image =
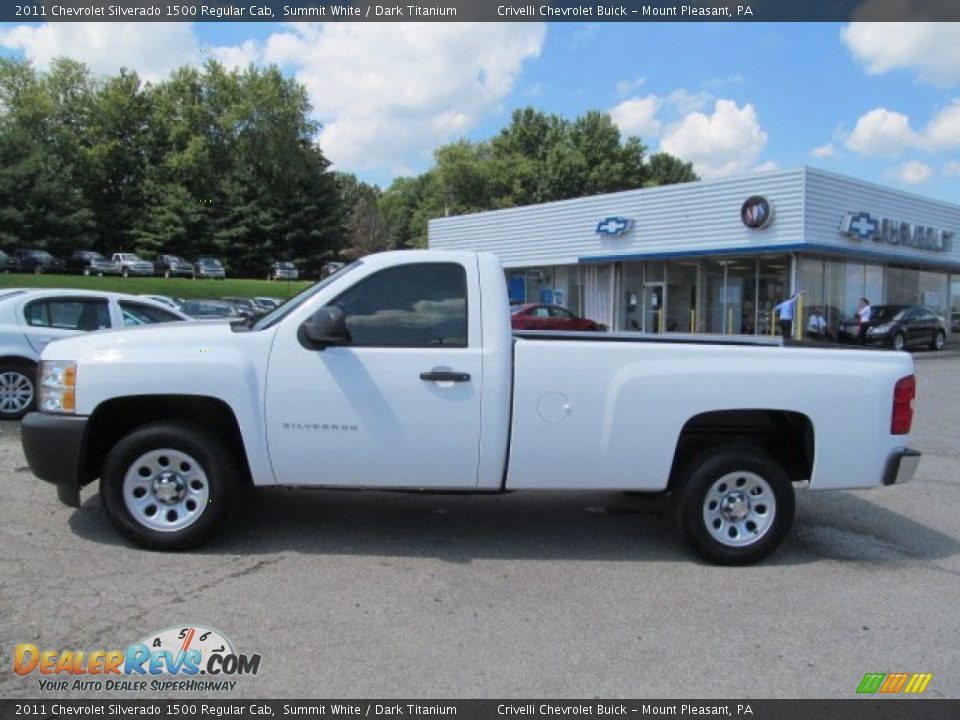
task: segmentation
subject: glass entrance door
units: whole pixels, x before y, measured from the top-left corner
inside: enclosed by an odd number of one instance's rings
[[[665,300],[664,283],[648,283],[644,285],[644,318],[643,331],[650,333],[662,333],[665,329],[663,325],[664,318]]]

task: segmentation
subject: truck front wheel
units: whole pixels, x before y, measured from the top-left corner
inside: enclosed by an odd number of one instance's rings
[[[209,540],[222,522],[237,494],[241,479],[232,454],[219,439],[197,426],[185,424],[156,423],[139,428],[120,440],[107,456],[100,483],[100,495],[110,521],[119,532],[134,543],[149,549],[170,551],[191,549]]]
[[[745,565],[761,560],[773,552],[783,542],[791,527],[795,512],[794,492],[789,477],[780,465],[764,451],[749,446],[730,446],[714,449],[694,460],[683,473],[676,505],[676,516],[680,531],[696,552],[708,561],[724,565]]]

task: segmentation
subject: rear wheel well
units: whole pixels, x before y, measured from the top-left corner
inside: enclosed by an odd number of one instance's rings
[[[812,423],[806,415],[797,412],[765,409],[744,409],[715,411],[697,415],[687,421],[680,434],[671,470],[669,485],[671,489],[681,478],[681,473],[692,459],[713,448],[734,444],[755,447],[765,451],[781,465],[792,481],[808,480],[811,476],[814,456],[814,436]]]
[[[138,428],[151,423],[162,421],[170,422],[187,421],[204,428],[217,436],[233,454],[236,462],[248,484],[252,483],[250,472],[242,437],[236,417],[230,407],[224,402],[215,398],[199,396],[143,395],[111,399],[99,405],[91,416],[87,426],[85,448],[81,476],[82,485],[100,477],[106,456],[119,440]]]

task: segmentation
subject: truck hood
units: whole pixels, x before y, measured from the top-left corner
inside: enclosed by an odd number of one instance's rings
[[[41,355],[42,360],[77,360],[98,359],[102,361],[113,355],[119,361],[129,349],[141,352],[156,348],[168,352],[175,348],[182,348],[184,353],[199,352],[211,346],[224,347],[237,347],[249,333],[232,331],[229,322],[188,322],[184,321],[93,332],[53,341],[46,347]]]

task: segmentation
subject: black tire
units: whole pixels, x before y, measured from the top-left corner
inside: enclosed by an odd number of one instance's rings
[[[33,269],[33,273],[37,275],[38,275],[42,274],[43,270],[42,266],[38,265],[35,265]]]
[[[127,278],[129,277],[129,272],[125,267],[122,271],[122,277]]]
[[[0,364],[0,420],[18,420],[36,407],[37,400],[36,393],[36,383],[37,367],[26,362],[9,361]]]
[[[84,267],[82,271],[82,275],[85,276],[90,276],[91,274],[91,269],[88,267]]]
[[[194,548],[207,542],[222,524],[238,497],[243,482],[233,454],[219,439],[202,428],[192,424],[163,422],[148,425],[131,432],[116,444],[106,458],[100,485],[100,497],[111,523],[125,537],[136,544],[152,550],[179,551]],[[186,484],[193,485],[193,479],[205,479],[207,501],[194,508],[198,515],[183,528],[162,530],[150,526],[151,518],[147,516],[148,504],[141,515],[132,513],[124,496],[125,477],[134,471],[133,465],[140,463],[154,451],[163,456],[161,451],[186,455],[197,464],[183,478]],[[179,509],[163,504],[150,493],[144,503],[152,502],[159,508],[152,512],[154,526],[162,520],[164,514]],[[155,487],[154,479],[143,483]],[[184,510],[184,517],[191,515]]]
[[[163,275],[164,278],[169,279],[171,275],[170,271],[169,269],[165,269]]]
[[[905,337],[903,333],[897,333],[891,341],[891,348],[898,351],[902,351],[906,349],[906,344]]]
[[[675,510],[679,531],[698,554],[710,562],[722,565],[744,565],[756,562],[770,555],[782,544],[792,525],[795,513],[794,491],[787,473],[768,453],[750,446],[730,445],[715,448],[698,456],[682,471],[676,493]],[[732,519],[724,515],[724,505],[731,511],[743,510],[744,497],[746,504],[746,517]],[[753,495],[754,488],[761,489],[763,494]]]
[[[945,333],[941,330],[937,330],[934,335],[930,347],[933,350],[937,351],[942,350],[945,344]]]

